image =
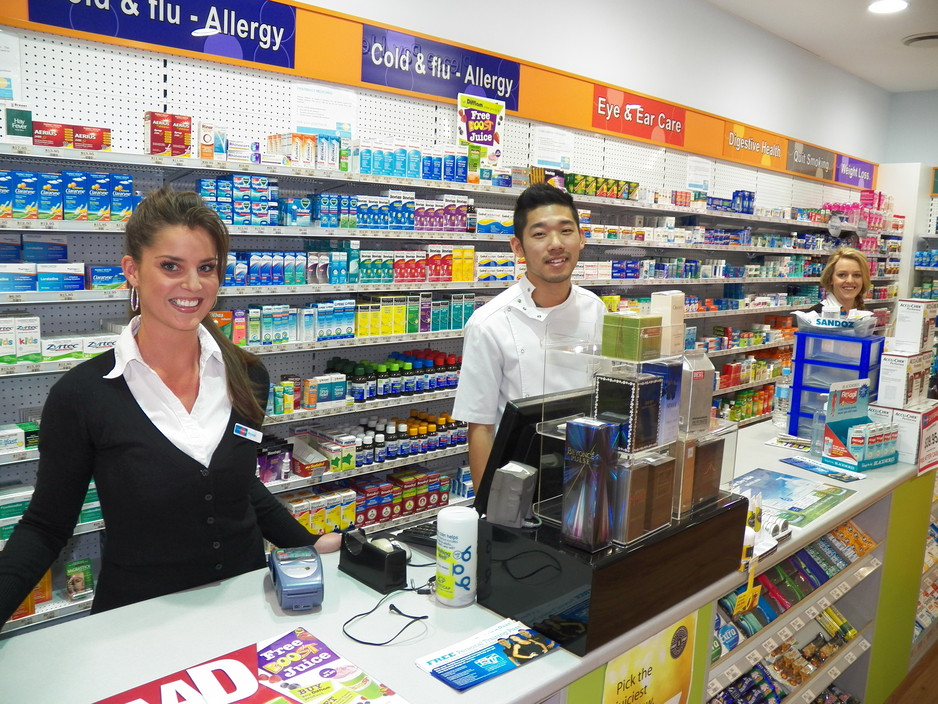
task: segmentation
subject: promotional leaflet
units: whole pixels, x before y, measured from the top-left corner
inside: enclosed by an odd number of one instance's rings
[[[299,627],[284,635],[248,646],[99,701],[95,704],[177,704],[181,702],[224,702],[228,704],[354,704],[367,701],[382,704],[407,704],[405,700],[333,651],[304,628]]]
[[[735,493],[762,494],[763,511],[770,511],[794,527],[803,527],[819,517],[855,493],[855,490],[848,489],[758,468],[734,479],[730,489]]]
[[[505,105],[503,101],[487,99],[462,93],[458,95],[456,127],[459,144],[469,148],[468,182],[492,182],[492,170],[500,167],[503,150]]]
[[[520,666],[533,659],[549,652],[558,646],[554,641],[529,628],[522,622],[510,619],[506,619],[446,649],[431,654],[416,661],[417,666],[457,690],[462,691]]]

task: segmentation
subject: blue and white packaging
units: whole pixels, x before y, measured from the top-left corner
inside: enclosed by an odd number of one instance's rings
[[[120,266],[88,266],[86,269],[86,289],[91,290],[106,290],[127,288],[127,284],[125,276]]]
[[[25,233],[21,236],[22,256],[23,261],[36,263],[43,262],[68,262],[68,236],[56,234],[41,235],[29,233]]]
[[[196,192],[205,200],[215,200],[217,197],[217,180],[212,178],[201,178],[196,180]]]
[[[110,221],[123,222],[129,220],[135,207],[134,196],[133,177],[128,174],[110,174]]]
[[[83,340],[82,357],[89,358],[96,356],[101,353],[115,348],[120,335],[116,333],[97,332],[83,334]]]
[[[36,264],[31,262],[21,262],[17,263],[0,263],[0,292],[6,293],[17,292],[28,292],[37,290],[36,269]]]
[[[0,233],[0,263],[18,262],[22,259],[21,236],[17,233]]]
[[[76,262],[42,262],[36,264],[36,271],[37,291],[44,292],[68,291],[85,290],[85,270],[84,263]]]

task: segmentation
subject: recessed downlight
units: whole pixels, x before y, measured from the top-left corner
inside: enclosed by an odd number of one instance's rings
[[[909,3],[905,0],[875,0],[868,5],[868,11],[878,14],[888,14],[902,11],[906,9]]]
[[[938,32],[927,32],[904,37],[902,43],[906,46],[920,48],[931,48],[938,47]]]

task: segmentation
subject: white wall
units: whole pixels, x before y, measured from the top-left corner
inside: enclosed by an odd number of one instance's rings
[[[889,131],[886,141],[886,162],[921,162],[938,167],[938,91],[893,94],[890,104]]]
[[[485,0],[469,3],[447,0],[315,0],[309,4],[545,65],[711,113],[874,162],[885,161],[885,138],[889,117],[889,93],[828,64],[808,52],[733,17],[700,0]]]

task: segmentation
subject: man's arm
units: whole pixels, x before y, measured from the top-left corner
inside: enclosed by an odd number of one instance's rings
[[[468,425],[468,456],[471,475],[474,489],[478,491],[492,448],[494,439],[494,424],[470,423]]]

